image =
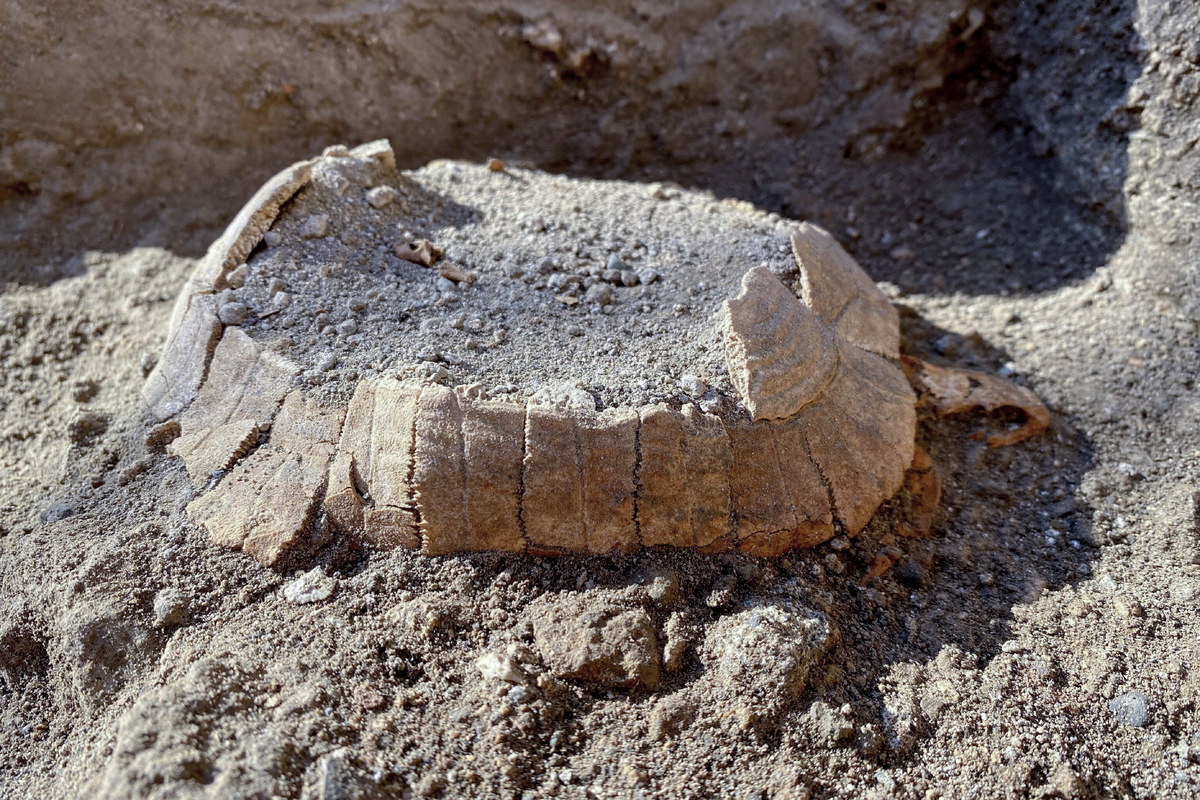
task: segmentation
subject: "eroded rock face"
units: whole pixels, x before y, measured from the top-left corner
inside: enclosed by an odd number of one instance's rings
[[[202,493],[187,510],[221,544],[242,549],[270,565],[291,551],[343,535],[359,546],[419,548],[428,555],[478,550],[545,553],[630,551],[643,547],[683,547],[719,551],[734,548],[768,556],[826,541],[839,529],[856,534],[901,486],[914,452],[915,398],[898,363],[899,319],[887,299],[828,233],[805,223],[791,233],[800,295],[767,267],[750,267],[714,316],[725,351],[730,397],[712,388],[704,404],[685,396],[638,406],[598,406],[594,396],[579,388],[548,388],[526,396],[488,397],[475,386],[448,387],[433,379],[377,376],[362,379],[342,397],[307,393],[295,379],[302,367],[218,316],[219,293],[245,279],[247,258],[289,200],[310,178],[330,185],[339,197],[353,184],[366,193],[383,173],[400,182],[386,141],[350,150],[339,148],[285,170],[256,194],[206,256],[181,294],[163,357],[144,388],[147,409],[159,420],[178,415],[182,434],[171,446]]]

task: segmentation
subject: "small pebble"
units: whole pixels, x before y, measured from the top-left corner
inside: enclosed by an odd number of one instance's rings
[[[242,264],[227,274],[225,279],[229,286],[235,289],[240,288],[244,286],[250,270],[247,264]],[[271,231],[264,236],[264,240],[275,232]],[[278,238],[278,233],[274,235]]]
[[[599,283],[588,288],[584,296],[585,302],[594,303],[600,305],[607,305],[611,303],[612,299],[612,288],[607,284]]]
[[[622,284],[626,287],[633,287],[639,285],[640,279],[638,275],[635,271],[626,269],[620,273],[620,279]]]
[[[366,192],[366,200],[373,208],[380,209],[389,205],[394,201],[397,195],[397,191],[391,186],[384,185],[372,188]]]
[[[178,624],[183,621],[186,615],[186,601],[182,593],[175,589],[164,589],[155,596],[153,603],[153,610],[156,627],[161,627]]]
[[[292,298],[289,293],[280,291],[275,293],[272,297],[271,305],[273,309],[280,310],[284,309],[290,306]]]
[[[626,269],[626,265],[618,255],[614,254],[610,254],[605,265],[607,269],[618,273]]]
[[[340,335],[347,336],[352,335],[358,332],[359,328],[357,321],[352,319],[344,321],[337,326],[337,331]]]
[[[679,381],[679,385],[683,392],[693,399],[699,399],[703,397],[708,390],[708,386],[702,379],[695,375],[691,374],[684,374]]]
[[[638,271],[636,274],[640,283],[644,285],[648,285],[652,284],[659,279],[660,275],[657,271],[650,269]]]
[[[329,187],[339,196],[345,195],[351,186],[351,182],[346,176],[336,169],[332,169],[323,171],[319,173],[315,171],[313,177],[314,182],[320,182]]]
[[[444,383],[449,380],[449,374],[447,370],[439,364],[429,361],[424,361],[418,367],[418,375],[434,383]]]
[[[306,239],[321,238],[327,236],[329,219],[327,215],[319,214],[309,216],[302,224],[299,232],[301,237]]]
[[[67,500],[57,500],[48,507],[41,513],[40,518],[43,523],[54,523],[62,520],[74,515],[76,511],[75,507]]]
[[[567,287],[574,286],[580,284],[581,280],[580,276],[563,273],[556,273],[551,276],[547,282],[547,286],[551,289],[557,291]]]
[[[218,317],[221,322],[226,325],[237,326],[242,324],[248,319],[251,309],[245,304],[238,302],[230,302],[222,305],[218,312]]]
[[[274,248],[282,244],[283,238],[279,232],[273,230],[265,233],[263,237],[263,240],[269,248]]]
[[[1140,728],[1145,726],[1149,720],[1148,697],[1143,692],[1131,691],[1117,697],[1110,701],[1108,705],[1110,710],[1119,721],[1127,725]]]
[[[487,653],[477,659],[475,663],[483,677],[487,679],[498,680],[513,684],[519,684],[523,682],[525,677],[518,665],[508,656],[496,653]]]

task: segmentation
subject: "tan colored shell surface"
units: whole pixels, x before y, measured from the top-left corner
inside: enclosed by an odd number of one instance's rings
[[[323,407],[290,386],[298,367],[263,349],[237,327],[221,328],[212,301],[229,271],[243,261],[320,159],[294,165],[264,185],[208,253],[180,295],[163,356],[142,393],[150,413],[160,419],[180,414],[182,435],[171,445],[202,493],[187,509],[219,544],[240,548],[267,564],[332,534],[380,548],[419,548],[428,555],[481,550],[541,553],[630,551],[644,547],[681,547],[717,551],[734,548],[765,556],[825,542],[840,528],[854,535],[901,486],[914,454],[915,397],[899,365],[898,315],[882,293],[826,232],[805,223],[797,228],[791,242],[802,274],[802,299],[763,267],[747,270],[738,295],[725,301],[720,316],[730,376],[748,415],[721,417],[689,405],[597,410],[586,392],[519,402],[486,400],[437,384],[374,379],[359,383],[347,407]],[[350,150],[355,158],[392,160],[385,141]]]

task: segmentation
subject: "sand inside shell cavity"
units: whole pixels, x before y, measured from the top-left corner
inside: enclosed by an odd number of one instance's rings
[[[740,279],[749,268],[763,265],[792,285],[799,285],[788,237],[792,222],[747,204],[667,185],[576,179],[512,167],[499,170],[462,162],[438,161],[417,170],[399,172],[382,165],[328,154],[314,170],[313,179],[286,205],[267,236],[219,302],[253,338],[301,365],[300,384],[330,399],[345,400],[359,379],[384,376],[474,387],[480,395],[517,402],[542,396],[590,394],[597,408],[695,402],[709,412],[733,411],[739,403],[728,378],[717,316],[723,300],[736,296]],[[426,240],[442,254],[429,266],[403,258]]]

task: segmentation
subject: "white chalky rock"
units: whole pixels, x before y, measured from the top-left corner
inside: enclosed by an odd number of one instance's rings
[[[317,567],[304,574],[287,584],[284,588],[284,597],[290,602],[297,605],[311,604],[327,600],[337,588],[338,583],[337,579],[326,575],[321,567]]]

